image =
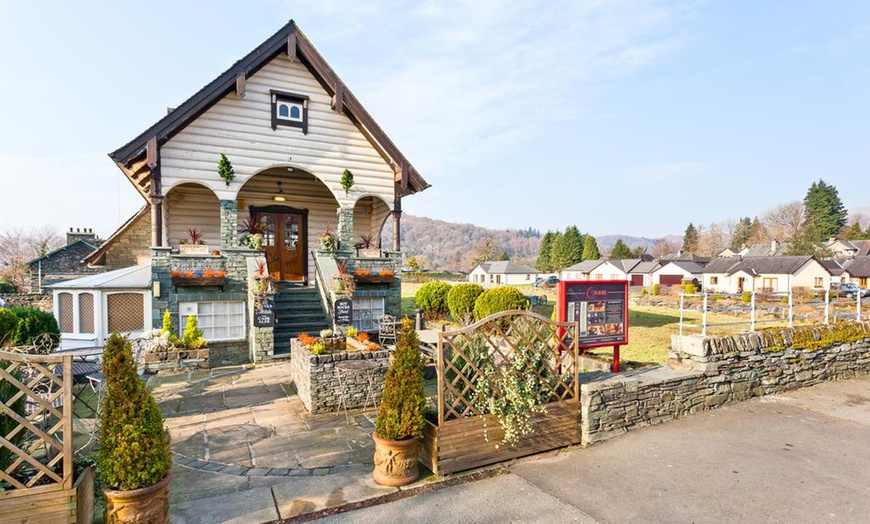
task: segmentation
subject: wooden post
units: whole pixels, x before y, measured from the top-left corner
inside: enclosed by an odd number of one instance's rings
[[[443,427],[445,415],[444,396],[444,365],[443,342],[443,332],[439,332],[438,336],[437,353],[437,379],[438,389],[437,393],[438,397],[438,414],[439,428]]]
[[[620,345],[613,345],[613,358],[612,373],[619,373],[620,351]]]
[[[72,387],[73,381],[73,370],[72,355],[64,355],[62,363],[63,375],[62,379],[63,417],[63,485],[64,489],[72,489],[74,479],[73,470],[73,405],[74,399]]]
[[[402,212],[400,207],[392,212],[393,222],[393,232],[392,247],[393,251],[397,252],[401,252],[401,235],[400,231],[401,217]]]

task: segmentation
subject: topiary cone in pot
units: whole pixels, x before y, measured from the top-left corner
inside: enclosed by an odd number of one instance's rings
[[[373,436],[375,444],[373,479],[379,484],[389,486],[399,486],[408,484],[419,478],[419,443],[423,433],[425,400],[424,390],[423,367],[419,346],[419,341],[411,320],[406,318],[402,320],[392,361],[385,375],[383,394]]]
[[[147,522],[153,524],[169,523],[169,483],[171,479],[171,460],[169,436],[157,404],[138,374],[129,339],[114,332],[107,341],[103,357],[103,371],[105,378],[106,392],[102,402],[103,415],[100,423],[99,450],[97,461],[106,501],[104,519],[105,524],[125,522]]]

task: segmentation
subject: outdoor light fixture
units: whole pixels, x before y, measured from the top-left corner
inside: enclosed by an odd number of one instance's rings
[[[277,202],[285,202],[286,198],[283,193],[281,185],[283,183],[279,181],[277,183],[276,181],[278,188],[278,192],[277,194],[273,196],[273,200]]]

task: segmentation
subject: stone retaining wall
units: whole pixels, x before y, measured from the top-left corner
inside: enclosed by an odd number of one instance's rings
[[[299,343],[297,339],[292,339],[291,344],[291,378],[299,396],[306,408],[313,413],[333,411],[337,409],[342,394],[335,368],[335,363],[347,360],[370,360],[376,362],[379,366],[374,375],[374,388],[375,399],[380,403],[383,387],[383,378],[389,363],[389,350],[373,351],[342,351],[330,354],[314,355]],[[349,409],[363,407],[366,397],[368,382],[363,375],[347,378],[345,396]]]
[[[53,307],[52,295],[49,291],[48,293],[20,293],[0,294],[0,296],[6,303],[6,307],[13,307],[34,308],[46,311],[52,311]]]
[[[583,443],[590,444],[611,438],[631,429],[655,424],[696,412],[755,397],[807,386],[830,380],[846,379],[870,371],[870,324],[852,324],[852,328],[864,329],[864,337],[845,342],[832,342],[826,347],[803,349],[808,346],[826,345],[826,341],[835,340],[840,326],[828,326],[714,338],[694,336],[672,336],[671,361],[675,368],[663,366],[626,373],[581,385],[581,424]]]

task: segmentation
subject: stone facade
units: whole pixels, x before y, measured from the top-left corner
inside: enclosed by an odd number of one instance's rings
[[[90,267],[81,260],[94,251],[99,244],[94,234],[90,234],[93,238],[90,242],[80,238],[73,238],[71,243],[51,252],[29,264],[30,274],[30,291],[36,293],[41,292],[44,286],[103,272],[106,268],[98,267]]]
[[[377,363],[378,367],[374,373],[373,390],[377,403],[381,400],[384,375],[389,364],[389,350],[372,351],[341,351],[330,354],[314,355],[294,338],[292,342],[291,371],[291,378],[299,396],[306,408],[313,413],[336,411],[343,393],[349,409],[363,407],[367,395],[368,381],[363,374],[347,377],[344,392],[339,386],[339,382],[335,366],[336,362],[358,360],[369,360]]]
[[[337,226],[337,233],[339,245],[339,249],[349,252],[353,249],[354,241],[354,212],[353,208],[338,208],[336,212]]]
[[[112,270],[146,263],[151,255],[151,224],[150,213],[144,213],[118,238],[112,243],[105,253],[105,269]]]
[[[221,247],[224,249],[238,246],[238,205],[236,200],[220,200],[220,207]]]
[[[52,293],[13,293],[11,294],[0,294],[0,296],[6,303],[6,307],[13,307],[36,308],[45,311],[52,311],[53,307]]]
[[[583,442],[588,444],[608,439],[635,428],[656,424],[692,413],[755,397],[812,385],[825,381],[850,378],[858,374],[870,372],[870,324],[851,324],[852,329],[864,330],[864,338],[855,337],[850,341],[829,343],[844,326],[827,326],[777,331],[775,336],[763,333],[715,338],[692,336],[673,336],[671,356],[676,369],[665,366],[632,372],[581,385],[581,421]]]

